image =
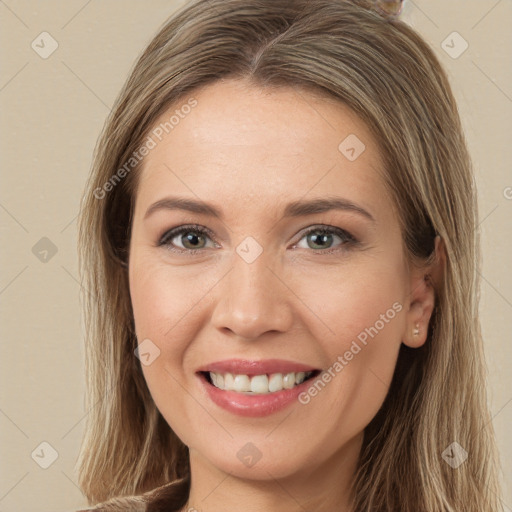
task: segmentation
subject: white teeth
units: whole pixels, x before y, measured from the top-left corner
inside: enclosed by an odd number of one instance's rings
[[[305,372],[299,372],[295,374],[295,384],[298,384],[304,381],[305,379]]]
[[[230,390],[245,393],[251,393],[260,394],[276,392],[285,389],[291,389],[295,386],[303,382],[310,377],[313,372],[309,371],[307,372],[292,372],[285,374],[280,373],[257,375],[250,377],[247,375],[236,375],[229,373],[225,373],[209,372],[210,379],[214,386],[223,390]]]
[[[293,373],[289,373],[283,376],[283,387],[286,389],[292,389],[295,385],[295,374]]]
[[[267,375],[260,375],[252,377],[250,384],[250,388],[251,392],[260,393],[267,393],[269,390],[269,383]]]
[[[236,375],[234,379],[234,390],[240,392],[245,392],[250,391],[250,381],[248,376],[246,375]]]
[[[282,374],[277,373],[279,374],[272,374],[269,380],[269,382],[268,387],[270,392],[272,392],[279,391],[283,389],[283,379]]]
[[[234,378],[233,374],[229,373],[226,373],[224,376],[224,384],[225,388],[223,389],[233,390],[234,388]],[[212,373],[210,373],[210,376],[214,374]]]

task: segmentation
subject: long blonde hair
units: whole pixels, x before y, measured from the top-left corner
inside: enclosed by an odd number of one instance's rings
[[[172,481],[189,477],[188,449],[172,431],[153,403],[134,351],[137,347],[128,284],[127,263],[133,205],[140,163],[126,166],[162,113],[172,105],[186,104],[195,90],[223,78],[245,79],[259,87],[290,87],[323,94],[349,106],[368,125],[378,143],[386,165],[386,180],[399,213],[407,253],[411,261],[430,261],[435,234],[443,238],[447,258],[444,278],[436,291],[436,302],[425,346],[415,350],[402,346],[391,388],[381,409],[366,429],[354,491],[357,512],[383,511],[396,512],[495,512],[499,510],[497,459],[491,420],[486,399],[483,350],[478,315],[478,268],[480,260],[477,230],[477,206],[471,165],[455,101],[447,77],[431,49],[413,29],[394,17],[388,17],[368,0],[196,0],[186,5],[164,25],[137,61],[109,116],[96,147],[91,175],[83,198],[79,229],[79,255],[84,294],[86,345],[86,395],[87,421],[79,458],[79,484],[90,504],[117,496],[139,494]],[[442,452],[455,441],[470,455],[456,470],[442,459]]]

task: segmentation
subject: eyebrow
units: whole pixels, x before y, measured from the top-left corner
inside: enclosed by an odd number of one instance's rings
[[[374,217],[366,210],[360,206],[350,201],[340,197],[328,197],[309,200],[299,200],[290,203],[285,206],[283,217],[297,217],[327,212],[333,210],[347,211],[357,213],[374,222]],[[144,217],[146,219],[155,212],[161,210],[182,210],[194,213],[216,217],[223,220],[223,215],[221,209],[213,204],[192,199],[177,197],[167,197],[152,204],[147,210]]]

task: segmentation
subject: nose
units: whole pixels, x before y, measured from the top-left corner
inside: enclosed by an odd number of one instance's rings
[[[215,328],[224,331],[228,330],[238,337],[250,340],[258,339],[267,332],[285,332],[291,328],[293,321],[292,305],[290,302],[293,295],[284,279],[280,276],[278,271],[269,268],[267,255],[264,251],[255,261],[249,263],[235,253],[233,267],[222,280],[217,287],[218,298],[212,316],[212,322]]]

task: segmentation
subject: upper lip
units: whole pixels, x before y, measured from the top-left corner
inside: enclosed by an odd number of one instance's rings
[[[317,368],[304,364],[287,360],[274,359],[260,360],[229,359],[210,363],[205,365],[197,370],[197,372],[229,373],[248,376],[279,373],[305,372],[317,370]]]

